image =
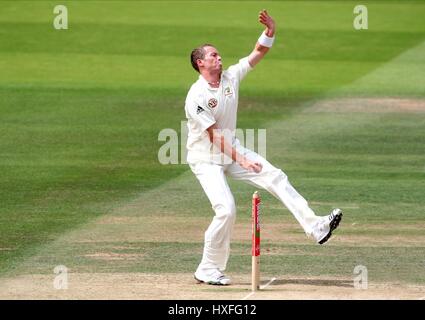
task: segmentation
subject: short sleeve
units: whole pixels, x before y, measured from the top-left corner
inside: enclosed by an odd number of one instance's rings
[[[248,57],[246,57],[241,59],[240,59],[238,63],[229,67],[228,70],[231,74],[232,74],[240,81],[245,77],[247,73],[253,69],[249,63]]]
[[[186,114],[189,119],[191,119],[197,123],[202,131],[206,130],[207,129],[211,126],[216,123],[216,121],[210,109],[206,107],[204,107],[194,101],[190,101],[192,102],[186,102]]]

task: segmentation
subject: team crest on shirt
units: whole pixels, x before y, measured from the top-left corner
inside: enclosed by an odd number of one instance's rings
[[[213,98],[212,98],[208,100],[208,107],[213,108],[215,108],[216,107],[218,103],[217,99]]]
[[[233,93],[230,87],[229,86],[225,88],[224,93],[225,96],[231,96]]]

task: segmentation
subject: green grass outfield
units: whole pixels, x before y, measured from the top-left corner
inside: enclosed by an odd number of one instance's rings
[[[77,271],[192,272],[199,260],[202,247],[202,233],[211,217],[210,206],[186,165],[161,166],[157,159],[159,131],[165,128],[180,130],[180,121],[184,119],[184,101],[188,88],[198,78],[188,62],[191,48],[205,42],[216,44],[227,67],[250,53],[262,29],[256,20],[258,11],[265,7],[275,19],[278,27],[275,45],[268,55],[244,81],[241,88],[238,124],[239,128],[268,128],[268,159],[287,173],[295,187],[322,213],[337,205],[346,211],[340,237],[364,235],[360,243],[333,242],[322,250],[323,256],[310,256],[317,248],[311,243],[277,243],[276,261],[265,262],[270,273],[323,274],[341,275],[351,272],[354,264],[370,265],[372,279],[425,284],[424,241],[415,225],[423,226],[425,178],[425,112],[403,112],[336,111],[316,112],[315,104],[324,99],[382,98],[389,97],[422,101],[425,96],[424,76],[425,72],[425,1],[365,1],[369,11],[369,30],[353,30],[353,9],[357,1],[232,2],[62,1],[69,9],[69,29],[59,31],[52,28],[54,1],[0,1],[0,274],[31,273],[34,267],[39,273],[50,273],[56,264],[65,264]],[[127,224],[110,227],[94,224],[93,230],[112,237],[103,244],[62,248],[56,244],[66,234],[90,229],[96,218],[122,211],[133,200],[139,205],[123,214],[149,220],[159,215],[165,218],[204,219],[188,242],[172,238],[143,240],[143,219],[137,222],[132,234],[141,236],[125,240]],[[81,258],[88,251],[129,242],[145,259],[122,264],[114,262],[97,264]],[[229,265],[229,272],[249,272],[249,243],[236,239]],[[247,203],[253,188],[232,182],[239,213],[239,222],[248,224]],[[270,205],[266,223],[293,222],[294,218],[270,196],[264,195],[265,206]],[[412,237],[412,245],[397,247],[396,237]],[[376,249],[368,248],[368,240],[382,238]],[[161,233],[162,224],[148,224]],[[303,238],[300,228],[293,231],[295,237]],[[152,248],[161,247],[162,255]],[[191,202],[184,200],[191,193]],[[338,259],[328,262],[334,254]],[[181,229],[183,239],[187,230]],[[175,262],[170,270],[170,259]]]

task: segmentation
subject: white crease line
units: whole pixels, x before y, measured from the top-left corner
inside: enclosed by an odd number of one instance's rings
[[[272,278],[268,283],[261,287],[260,285],[260,290],[262,290],[266,288],[268,286],[274,281],[276,280],[276,278]]]
[[[420,300],[425,300],[425,296],[420,298],[418,299]]]
[[[274,281],[278,278],[272,278],[268,283],[263,286],[260,286],[260,290],[262,290],[266,288],[268,286]],[[246,300],[247,299],[256,293],[255,291],[250,293],[249,294],[242,299],[242,300]]]
[[[256,292],[251,292],[251,293],[244,297],[242,300],[246,300],[247,299],[255,293]]]

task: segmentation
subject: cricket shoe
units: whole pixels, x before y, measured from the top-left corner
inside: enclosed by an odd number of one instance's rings
[[[342,211],[339,209],[333,209],[330,215],[323,217],[323,218],[313,229],[313,235],[316,240],[318,244],[324,244],[331,237],[332,233],[338,226],[342,218]]]
[[[232,281],[217,269],[210,269],[208,270],[203,270],[201,271],[197,270],[194,275],[195,280],[197,280],[199,284],[200,283],[204,283],[212,285],[230,285]]]

